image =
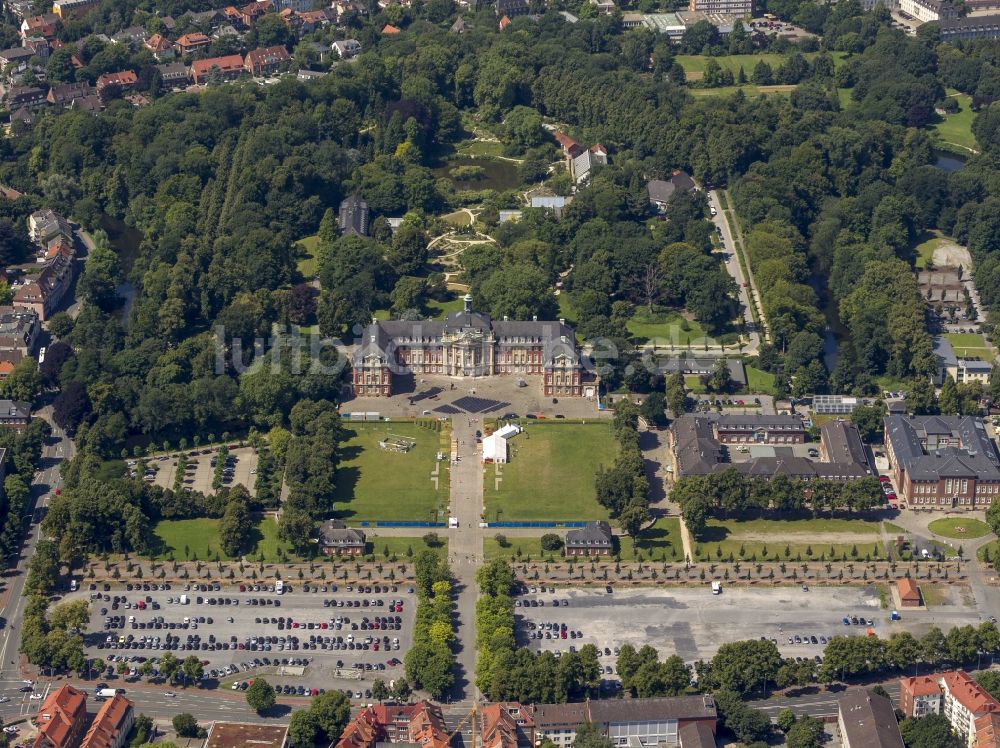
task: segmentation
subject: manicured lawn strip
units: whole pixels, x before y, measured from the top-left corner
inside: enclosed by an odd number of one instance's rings
[[[928,584],[920,587],[921,595],[926,606],[939,606],[950,602],[950,597],[945,590],[935,585]]]
[[[898,535],[902,535],[907,533],[906,529],[900,526],[893,523],[888,522],[884,522],[884,527],[887,533]]]
[[[960,108],[959,113],[945,115],[942,121],[932,127],[944,143],[958,146],[958,151],[978,151],[978,144],[972,132],[972,125],[975,115],[971,107],[972,100],[970,96],[949,90],[949,94],[958,101]]]
[[[300,239],[297,243],[305,250],[305,257],[299,260],[297,265],[299,273],[306,279],[314,277],[318,271],[318,264],[316,254],[319,243],[319,238],[317,234]]]
[[[223,559],[229,558],[221,549],[218,533],[218,520],[206,518],[182,520],[167,520],[159,522],[153,529],[154,534],[163,541],[165,548],[160,558],[168,558],[172,549],[175,560],[182,561],[195,559],[208,560],[214,559],[216,552]]]
[[[741,90],[747,96],[767,95],[772,94],[784,95],[788,94],[796,88],[796,85],[781,85],[759,86],[751,84],[745,84],[741,86],[739,85],[711,88],[689,88],[688,91],[693,95],[697,97],[722,96],[732,95]]]
[[[222,560],[231,560],[222,550],[218,532],[218,520],[210,518],[181,520],[165,520],[158,523],[153,529],[154,533],[163,543],[162,553],[157,557],[161,560],[169,558],[172,551],[174,560],[179,561],[197,560],[206,561],[214,560],[218,556]],[[272,517],[264,517],[257,526],[257,541],[255,547],[244,555],[249,560],[257,560],[262,553],[265,562],[272,563],[279,561],[279,547],[286,557],[294,557],[288,544],[278,538],[277,524]]]
[[[749,392],[756,393],[773,394],[775,385],[775,375],[769,372],[764,371],[751,366],[747,366],[746,370]]]
[[[461,226],[466,226],[471,224],[471,217],[467,211],[461,210],[442,216],[443,220],[454,225]]]
[[[495,490],[495,466],[486,466],[484,495],[487,522],[500,521],[554,521],[607,519],[607,510],[598,504],[595,497],[595,475],[599,464],[610,468],[617,452],[617,446],[609,423],[562,423],[552,422],[531,422],[524,431],[510,440],[510,462],[502,467],[502,479],[499,491]]]
[[[812,519],[781,521],[772,520],[726,521],[711,519],[703,539],[695,542],[695,558],[701,561],[715,561],[729,558],[730,554],[736,559],[751,560],[754,554],[761,561],[777,557],[779,561],[794,562],[801,556],[802,562],[819,561],[823,554],[831,561],[831,551],[838,559],[846,554],[848,558],[863,560],[866,555],[884,557],[884,547],[878,540],[878,524],[857,520],[840,520]],[[847,533],[871,536],[872,542],[829,543],[821,537],[828,533]],[[856,546],[857,556],[851,553]],[[751,537],[769,539],[747,539]]]
[[[566,319],[569,324],[575,325],[577,317],[572,304],[572,300],[570,292],[566,291],[561,291],[557,298],[560,317]]]
[[[389,557],[394,556],[400,561],[415,557],[424,551],[430,550],[439,555],[446,555],[448,550],[448,540],[443,533],[437,532],[441,544],[432,548],[425,543],[421,536],[409,537],[368,537],[368,553],[374,556],[376,560],[385,559],[385,548],[389,548]],[[413,552],[408,554],[408,550]]]
[[[442,433],[407,422],[385,423],[347,423],[347,428],[351,436],[341,447],[342,460],[337,472],[335,490],[336,516],[353,524],[363,521],[391,520],[398,521],[441,521],[446,507],[449,483],[446,463],[441,463],[438,490],[434,489],[431,479],[438,451],[442,449]],[[377,443],[389,434],[415,438],[416,446],[407,453],[396,453],[380,449]]]
[[[497,141],[470,140],[457,144],[456,151],[459,155],[502,156],[503,144]]]
[[[688,391],[694,394],[703,394],[707,392],[706,388],[702,383],[699,375],[685,375],[684,378],[685,386]]]
[[[959,518],[947,517],[934,520],[928,524],[928,528],[933,534],[953,539],[963,540],[979,538],[990,533],[990,527],[983,522],[972,518]]]
[[[550,553],[546,552],[543,556],[540,545],[540,537],[507,537],[507,545],[501,549],[494,536],[484,538],[484,556],[487,561],[494,560],[498,558],[511,559],[518,561],[538,560],[551,557],[556,561],[564,559],[562,550]],[[558,530],[560,535],[564,534],[565,530]],[[502,528],[498,533],[503,534]]]

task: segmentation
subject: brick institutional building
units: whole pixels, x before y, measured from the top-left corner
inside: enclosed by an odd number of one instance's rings
[[[386,397],[394,394],[398,379],[405,375],[439,375],[459,379],[470,379],[498,376],[541,376],[544,396],[592,396],[596,394],[597,376],[583,369],[573,330],[563,321],[495,321],[488,315],[471,310],[471,296],[464,297],[465,311],[449,314],[445,321],[373,321],[365,331],[363,341],[353,356],[353,386],[356,397]]]

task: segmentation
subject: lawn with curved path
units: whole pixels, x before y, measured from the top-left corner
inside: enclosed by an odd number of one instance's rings
[[[990,527],[982,521],[971,518],[958,518],[951,517],[937,519],[929,523],[928,528],[934,534],[953,539],[973,539],[982,537],[990,533]]]

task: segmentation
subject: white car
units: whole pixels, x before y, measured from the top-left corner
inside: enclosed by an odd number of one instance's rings
[[[3,697],[0,697],[0,703],[6,703],[10,701],[10,698],[5,696],[1,696]]]
[[[171,691],[167,691],[166,693],[165,691],[165,696],[173,698],[176,697],[176,693]]]
[[[36,693],[32,693],[29,697],[30,700],[40,700],[44,697],[42,696],[44,695]]]

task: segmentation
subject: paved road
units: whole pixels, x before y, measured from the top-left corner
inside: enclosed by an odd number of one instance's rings
[[[453,437],[457,441],[458,460],[451,465],[451,515],[458,519],[458,527],[449,530],[449,560],[456,582],[457,599],[456,624],[458,675],[454,699],[475,699],[479,697],[475,685],[476,644],[475,639],[475,612],[478,595],[476,572],[483,562],[483,531],[478,527],[483,511],[483,470],[475,432],[482,429],[482,418],[457,413],[452,419]]]
[[[750,340],[749,346],[743,351],[753,356],[760,349],[760,336],[757,324],[754,319],[750,305],[755,301],[750,295],[756,291],[751,287],[752,281],[745,277],[736,252],[736,242],[725,216],[725,212],[720,201],[718,192],[713,190],[708,193],[709,204],[716,209],[716,214],[711,220],[720,231],[724,246],[719,251],[725,254],[725,268],[738,284],[738,296],[742,309],[742,314]],[[757,306],[758,314],[762,314],[759,306]]]
[[[3,630],[0,645],[0,695],[11,697],[12,703],[0,705],[0,715],[7,716],[21,697],[17,690],[22,684],[17,652],[26,598],[22,595],[28,562],[32,557],[40,535],[40,527],[33,520],[37,508],[46,508],[50,495],[62,485],[60,469],[63,460],[73,458],[74,444],[52,420],[50,405],[35,412],[34,417],[43,418],[52,424],[52,435],[43,448],[41,464],[32,484],[29,500],[23,519],[26,535],[16,567],[5,574],[7,587],[0,597],[2,609],[0,613],[7,623]]]

